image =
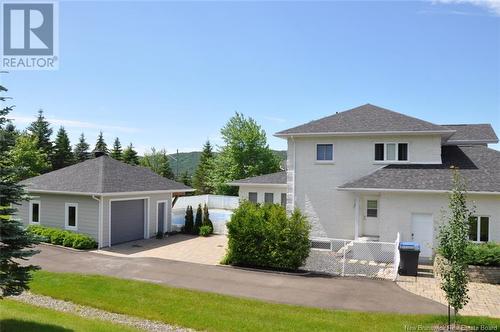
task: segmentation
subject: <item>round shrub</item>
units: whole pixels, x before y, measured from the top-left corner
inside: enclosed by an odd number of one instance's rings
[[[90,237],[86,235],[79,234],[75,234],[75,237],[73,243],[73,248],[78,249],[92,249],[97,247],[97,244],[95,240]]]
[[[212,228],[210,226],[206,225],[202,226],[201,226],[199,230],[199,235],[204,237],[208,237],[212,232]]]
[[[282,206],[274,204],[259,205],[246,201],[240,204],[239,208],[234,211],[231,220],[227,223],[228,235],[228,251],[224,261],[230,264],[266,267],[288,270],[295,270],[303,266],[309,254],[310,248],[309,232],[310,226],[306,218],[299,210],[295,210],[289,217]]]

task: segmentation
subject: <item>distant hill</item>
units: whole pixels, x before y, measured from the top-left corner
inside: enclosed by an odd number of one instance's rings
[[[181,152],[177,154],[169,154],[173,158],[177,158],[178,162],[174,159],[170,159],[170,164],[174,174],[177,174],[177,166],[178,168],[178,174],[181,174],[186,171],[192,175],[196,169],[200,159],[201,153],[200,151],[194,151],[190,152]],[[286,151],[274,150],[272,151],[277,154],[282,160],[286,160]]]

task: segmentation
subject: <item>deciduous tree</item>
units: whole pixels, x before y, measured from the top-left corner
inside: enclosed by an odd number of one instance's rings
[[[37,143],[37,138],[28,134],[23,134],[18,137],[14,146],[7,154],[10,162],[15,167],[15,171],[11,175],[15,181],[19,181],[42,174],[51,167],[48,161],[47,155],[39,147]]]
[[[156,173],[164,177],[171,179],[176,179],[170,165],[169,157],[165,149],[162,149],[158,151],[152,147],[150,152],[146,152],[140,161],[141,165],[149,168]]]

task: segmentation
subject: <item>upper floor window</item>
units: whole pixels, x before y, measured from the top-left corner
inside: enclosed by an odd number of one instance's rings
[[[316,160],[319,161],[333,161],[333,144],[318,144],[316,145],[317,151]]]
[[[488,242],[489,238],[489,217],[485,216],[472,216],[469,220],[469,240],[476,242]]]
[[[375,143],[375,161],[408,161],[408,143]]]
[[[40,221],[40,208],[41,204],[40,201],[30,201],[29,206],[29,222],[32,223],[39,223]]]

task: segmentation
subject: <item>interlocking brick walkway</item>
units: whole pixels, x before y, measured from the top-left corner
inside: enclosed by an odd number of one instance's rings
[[[469,291],[468,295],[470,298],[469,302],[460,313],[461,315],[480,316],[487,316],[500,318],[500,285],[495,285],[491,284],[470,282],[469,285]],[[440,288],[438,280],[432,277],[420,277],[398,276],[397,284],[402,288],[410,292],[441,303],[447,305],[444,293]]]

